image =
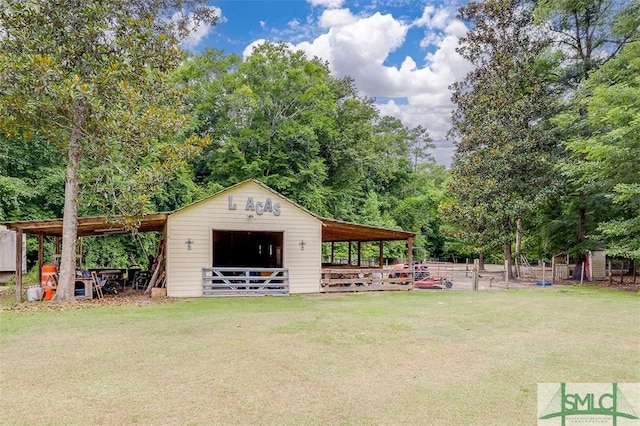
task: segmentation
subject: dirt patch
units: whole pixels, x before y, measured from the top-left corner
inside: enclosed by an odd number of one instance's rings
[[[79,298],[74,302],[68,302],[50,301],[46,300],[31,302],[24,301],[20,303],[10,303],[14,296],[14,289],[11,287],[2,287],[0,290],[0,310],[7,310],[22,313],[49,311],[79,310],[102,306],[121,306],[125,305],[140,306],[151,304],[170,303],[177,299],[166,297],[153,299],[142,291],[128,288],[121,292],[115,295],[106,295],[101,299],[89,299]],[[25,294],[22,299],[27,299]]]

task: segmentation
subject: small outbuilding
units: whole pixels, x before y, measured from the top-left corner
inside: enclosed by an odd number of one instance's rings
[[[196,297],[221,295],[314,293],[326,291],[356,291],[410,288],[412,271],[402,274],[403,281],[384,268],[384,241],[403,240],[407,242],[408,265],[412,265],[411,253],[414,233],[357,224],[319,217],[256,180],[250,179],[230,187],[197,202],[172,212],[158,213],[140,218],[140,232],[161,231],[163,235],[156,261],[164,272],[167,296],[176,297]],[[23,233],[39,235],[41,247],[43,236],[61,237],[62,233],[62,219],[40,221],[8,222],[4,224],[8,229],[16,231],[20,241]],[[79,218],[78,223],[78,237],[109,235],[128,232],[103,218]],[[362,242],[379,242],[379,266],[361,268],[361,246]],[[349,246],[349,263],[340,265],[333,262],[333,245],[337,242],[346,242]],[[322,243],[331,244],[332,260],[326,264],[322,263]],[[357,255],[355,261],[351,259],[352,243],[357,244]],[[21,274],[17,274],[16,285],[21,286]],[[42,248],[38,260],[42,267]]]

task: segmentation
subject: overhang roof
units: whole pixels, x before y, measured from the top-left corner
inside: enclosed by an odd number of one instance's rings
[[[406,240],[416,235],[414,233],[352,223],[326,218],[318,218],[322,223],[322,242],[358,241],[377,241]],[[22,230],[25,234],[62,237],[63,219],[52,219],[50,220],[40,220],[7,222],[1,223],[10,230]],[[78,219],[78,237],[114,235],[128,233],[125,229],[104,217],[87,217]],[[147,215],[141,218],[138,232],[162,231],[170,214],[167,212]]]
[[[117,224],[114,218],[110,219],[105,217],[86,217],[78,219],[77,233],[78,237],[111,235],[129,233],[122,226]],[[7,222],[1,223],[10,230],[22,230],[25,234],[62,237],[63,219],[52,219],[50,220],[38,220]],[[169,213],[157,213],[143,216],[139,220],[138,232],[162,231],[166,223]]]
[[[329,242],[354,241],[379,241],[402,240],[406,240],[415,236],[415,233],[398,230],[389,229],[346,222],[333,219],[323,218],[319,218],[322,222],[322,242]]]

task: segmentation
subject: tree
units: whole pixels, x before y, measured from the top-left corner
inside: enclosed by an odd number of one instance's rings
[[[617,55],[625,44],[636,39],[639,35],[640,17],[640,4],[634,0],[540,0],[537,4],[535,11],[537,21],[545,24],[550,31],[556,35],[555,39],[564,57],[564,73],[562,81],[571,88],[575,88],[583,81],[589,78],[591,72]]]
[[[510,260],[512,256],[512,244],[520,223],[533,209],[550,180],[550,161],[554,145],[546,128],[554,98],[550,88],[550,69],[553,63],[546,57],[548,41],[535,33],[530,5],[520,1],[490,0],[482,3],[470,2],[458,12],[460,18],[471,22],[472,28],[460,41],[458,52],[476,67],[462,81],[454,84],[452,99],[456,106],[452,119],[451,136],[457,143],[451,172],[452,178],[449,188],[454,202],[447,210],[450,220],[471,237],[484,234],[490,238],[479,241],[479,249],[496,242],[503,246],[505,259]]]
[[[42,138],[17,138],[10,140],[0,135],[0,195],[0,220],[14,220],[41,219],[51,217],[60,217],[64,200],[58,189],[64,185],[64,168],[61,164],[59,155],[53,146],[42,142]]]
[[[183,84],[196,88],[190,101],[198,112],[199,130],[212,135],[212,142],[194,163],[195,179],[200,185],[215,182],[227,186],[249,178],[257,178],[310,210],[326,216],[347,220],[356,220],[370,190],[378,193],[384,212],[390,211],[389,198],[399,197],[410,172],[407,148],[409,132],[400,121],[391,117],[380,117],[372,100],[360,97],[352,81],[347,78],[337,79],[331,76],[328,65],[316,58],[310,59],[301,51],[294,51],[284,44],[264,43],[255,49],[243,64],[235,56],[225,57],[219,52],[209,51],[188,60],[181,75]]]
[[[439,206],[444,200],[449,175],[443,166],[429,162],[425,162],[418,165],[412,176],[410,186],[416,190],[411,189],[411,195],[400,200],[391,212],[393,219],[403,229],[417,233],[413,246],[421,253],[416,253],[420,257],[432,257],[439,258],[444,256],[444,243],[445,238],[441,231],[444,220],[439,211]]]
[[[428,150],[435,148],[435,146],[426,129],[420,125],[410,130],[409,151],[411,157],[414,176],[418,171],[418,166],[424,162],[435,163],[433,156]],[[414,178],[413,189],[413,194],[415,197],[417,190],[417,186],[416,181]]]
[[[125,227],[135,228],[137,219],[146,209],[153,190],[165,174],[191,154],[202,140],[180,135],[190,124],[189,118],[179,110],[181,95],[167,84],[166,73],[176,67],[183,58],[177,44],[200,22],[217,20],[215,9],[204,7],[204,0],[108,0],[56,2],[41,0],[2,0],[0,11],[2,47],[0,58],[0,129],[10,136],[38,134],[58,149],[66,165],[62,250],[59,285],[56,294],[57,300],[74,300],[75,250],[81,181],[91,185],[91,192],[85,192],[89,203],[100,207],[110,214],[123,213]]]
[[[562,71],[559,80],[565,88],[566,110],[579,108],[572,96],[576,89],[589,79],[591,74],[601,66],[614,58],[627,43],[637,39],[640,34],[640,4],[634,0],[543,0],[538,3],[535,11],[538,21],[546,24],[555,37],[558,52],[562,55]],[[569,246],[569,252],[578,257],[578,264],[574,271],[574,278],[578,278],[581,270],[580,266],[588,249],[593,248],[595,242],[588,239],[598,225],[602,211],[602,194],[586,192],[586,187],[579,181],[583,180],[579,175],[580,165],[585,159],[582,155],[569,149],[562,163],[563,183],[567,197],[557,198],[549,201],[551,212],[563,211],[566,224],[558,223],[555,214],[544,220],[548,222],[555,222],[560,231],[551,233],[552,245],[565,244],[564,250]],[[583,104],[575,114],[570,112],[559,117],[558,139],[565,143],[577,137],[585,138],[589,136],[588,115],[589,111]],[[578,230],[570,240],[564,238],[565,230],[570,226]],[[552,204],[562,202],[561,206]]]
[[[640,150],[640,82],[640,40],[625,46],[619,55],[594,72],[578,93],[579,110],[589,110],[588,115],[583,118],[589,129],[585,136],[578,135],[567,142],[567,147],[574,157],[580,157],[583,161],[566,166],[577,179],[577,183],[591,194],[601,194],[600,198],[608,214],[594,230],[595,236],[608,243],[607,251],[613,255],[640,259],[640,170],[637,166],[637,154]],[[573,112],[575,120],[579,113]]]
[[[207,52],[208,63],[201,64],[207,68],[203,75],[213,77],[202,86],[208,93],[197,100],[201,130],[218,135],[194,166],[202,182],[219,182],[226,186],[251,177],[260,179],[268,185],[315,211],[323,210],[322,190],[326,177],[326,167],[320,157],[320,137],[331,127],[335,114],[337,98],[327,65],[317,60],[308,60],[302,51],[293,52],[284,44],[265,43],[256,48],[243,64],[215,56],[214,52]]]

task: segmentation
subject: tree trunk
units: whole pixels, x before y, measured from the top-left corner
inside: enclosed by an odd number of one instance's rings
[[[522,234],[522,218],[518,215],[516,223],[516,230],[515,253],[515,265],[516,275],[519,279],[522,275],[521,266],[521,256]]]
[[[504,259],[509,261],[509,265],[510,265],[508,273],[509,279],[513,279],[514,278],[513,274],[512,261],[512,252],[511,243],[509,242],[504,244]]]
[[[87,106],[80,100],[76,106],[73,121],[73,126],[68,151],[68,161],[66,170],[65,195],[63,223],[62,248],[58,286],[53,300],[76,301],[74,292],[75,286],[76,249],[77,235],[78,213],[77,199],[78,195],[78,172],[81,155],[81,149],[82,129],[86,120]]]
[[[581,192],[580,197],[580,202],[578,223],[578,227],[577,244],[580,245],[584,242],[586,234],[586,229],[587,213],[585,205],[584,196]],[[578,258],[576,262],[576,266],[573,272],[572,279],[575,280],[580,280],[582,273],[582,264],[584,264],[586,259],[586,253],[581,253]]]
[[[481,252],[479,254],[479,271],[485,271],[485,267],[484,254],[485,253]]]
[[[521,252],[522,238],[522,219],[520,216],[517,218],[516,227],[516,237],[515,250],[515,254],[516,256],[520,256]]]

